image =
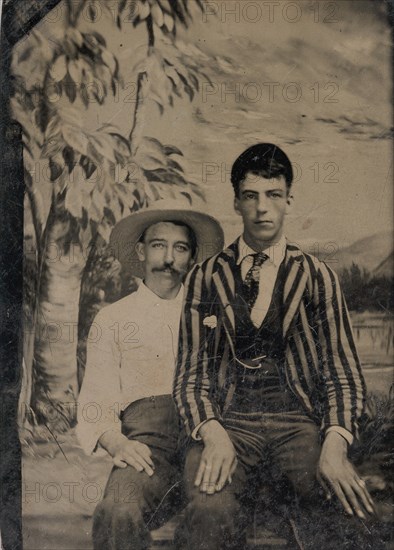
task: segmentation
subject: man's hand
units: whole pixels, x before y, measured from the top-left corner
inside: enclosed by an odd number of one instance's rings
[[[139,472],[145,471],[151,477],[154,473],[154,465],[151,458],[151,452],[148,446],[136,440],[129,440],[127,437],[120,433],[111,431],[107,431],[100,437],[99,441],[100,445],[106,449],[113,459],[114,465],[120,468],[124,468],[128,465],[132,466]]]
[[[328,433],[322,447],[318,469],[318,473],[317,477],[327,493],[328,498],[331,498],[330,488],[333,490],[346,511],[350,515],[354,515],[354,511],[361,519],[366,519],[364,510],[371,514],[375,514],[373,501],[367,489],[364,481],[359,476],[347,456],[347,442],[340,434],[333,431]]]
[[[231,482],[231,477],[235,470],[237,465],[236,453],[233,445],[226,431],[220,423],[215,420],[210,420],[201,427],[199,431],[204,443],[204,448],[195,480],[195,486],[200,488],[201,491],[211,494],[221,490],[227,481]]]

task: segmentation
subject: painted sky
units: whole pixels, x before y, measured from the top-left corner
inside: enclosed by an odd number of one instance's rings
[[[211,57],[204,68],[209,71],[215,86],[211,94],[201,98],[199,105],[193,104],[193,121],[189,123],[179,115],[168,121],[167,127],[172,139],[182,135],[197,175],[208,182],[208,208],[220,213],[230,238],[239,231],[239,223],[233,228],[232,194],[228,173],[234,158],[248,146],[259,141],[274,142],[281,146],[298,165],[298,177],[294,186],[295,208],[288,220],[288,234],[296,240],[333,240],[342,244],[392,227],[392,176],[390,132],[391,112],[390,36],[385,18],[370,2],[341,2],[332,3],[336,10],[332,17],[328,16],[327,2],[320,2],[319,22],[315,22],[316,13],[309,11],[310,2],[297,3],[301,10],[284,12],[287,2],[281,3],[272,23],[263,20],[253,23],[241,18],[239,22],[222,10],[217,18],[207,17],[207,23],[196,22],[194,29],[195,41]],[[201,168],[201,159],[220,165],[219,173],[211,176],[214,167]],[[291,23],[284,18],[293,18],[301,13],[299,22]],[[249,20],[258,15],[250,7]],[[241,90],[236,94],[225,94],[230,90]],[[338,22],[322,22],[325,17]],[[228,9],[235,3],[226,2]]]
[[[205,189],[207,201],[204,210],[218,217],[223,224],[228,242],[237,235],[241,227],[232,207],[233,198],[229,175],[232,162],[247,147],[260,141],[273,142],[282,147],[296,165],[295,206],[287,221],[287,234],[296,242],[335,241],[342,246],[374,233],[390,230],[393,224],[392,210],[391,111],[391,38],[383,3],[368,0],[325,2],[261,2],[224,0],[206,3],[205,13],[195,12],[194,22],[187,31],[180,31],[179,37],[199,63],[212,82],[212,87],[205,83],[192,103],[181,98],[161,116],[153,103],[146,117],[145,133],[177,146],[184,152],[188,173]],[[97,30],[105,35],[111,49],[119,57],[126,88],[116,100],[108,99],[104,118],[92,109],[81,115],[92,128],[107,122],[117,125],[126,136],[131,129],[133,109],[132,94],[136,64],[146,50],[144,33],[126,22],[121,33],[103,17],[97,24]],[[43,22],[40,29],[56,34],[61,22]],[[216,8],[217,15],[209,14]]]

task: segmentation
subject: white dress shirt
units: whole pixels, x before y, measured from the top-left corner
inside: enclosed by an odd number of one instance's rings
[[[178,338],[183,295],[183,286],[180,290],[176,298],[168,300],[160,298],[142,282],[136,292],[102,309],[93,322],[88,338],[86,370],[78,402],[78,415],[77,436],[85,452],[89,454],[95,450],[98,440],[105,431],[112,430],[121,431],[120,414],[129,404],[142,398],[171,393],[178,349]]]

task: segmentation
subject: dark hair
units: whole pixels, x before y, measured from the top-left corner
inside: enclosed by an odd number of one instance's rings
[[[191,227],[187,224],[181,221],[168,219],[167,221],[166,219],[155,223],[147,227],[141,235],[138,241],[144,243],[145,241],[146,234],[149,229],[152,225],[156,225],[156,223],[171,223],[177,226],[186,228],[191,251],[191,255],[194,260],[197,250],[198,245],[197,240],[195,233]]]
[[[266,178],[280,178],[282,175],[285,179],[287,188],[290,189],[293,179],[293,170],[289,159],[285,153],[276,145],[268,143],[260,143],[250,147],[246,150],[237,158],[232,167],[231,176],[231,181],[236,197],[238,197],[240,184],[244,181],[248,173]]]

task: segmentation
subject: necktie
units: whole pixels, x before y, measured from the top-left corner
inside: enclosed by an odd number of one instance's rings
[[[269,257],[268,255],[262,252],[258,252],[260,253],[253,254],[253,264],[246,274],[244,282],[244,296],[250,313],[256,301],[259,291],[260,267]]]

